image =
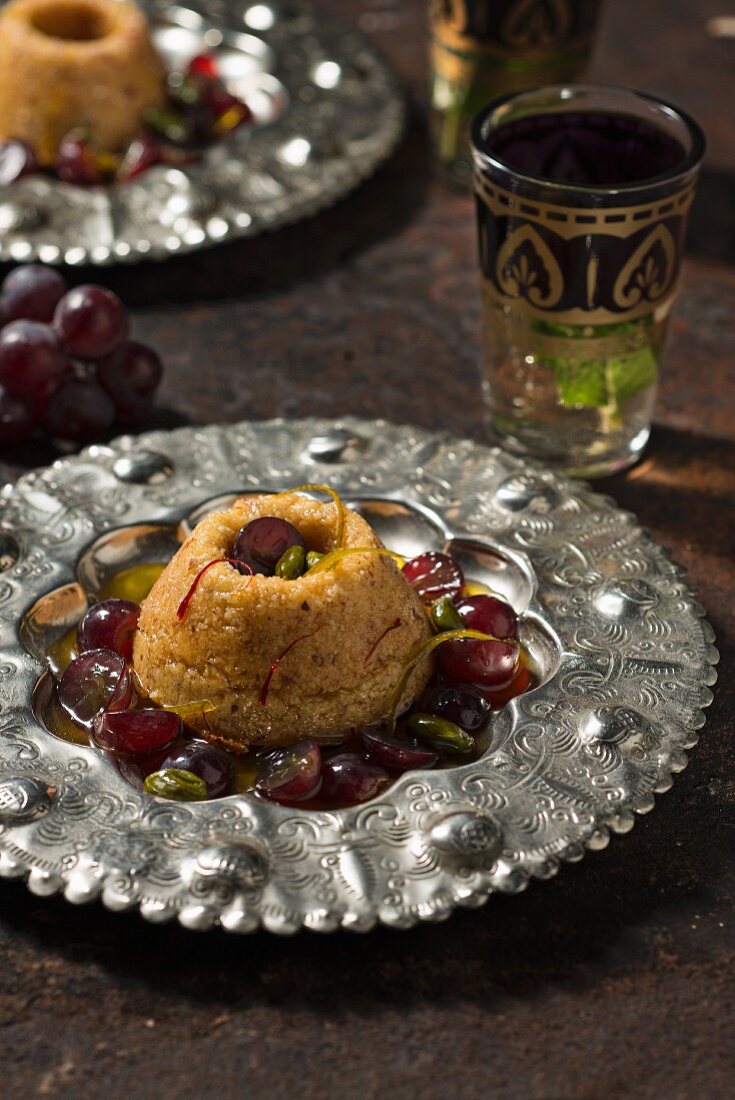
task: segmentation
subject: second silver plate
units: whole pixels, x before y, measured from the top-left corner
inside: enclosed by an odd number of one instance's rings
[[[200,162],[183,168],[154,167],[129,184],[80,188],[43,175],[30,176],[0,190],[0,261],[106,265],[162,258],[276,228],[314,214],[343,197],[369,176],[394,149],[404,128],[404,104],[391,73],[363,36],[330,15],[294,0],[254,3],[244,0],[195,0],[185,5],[168,4],[161,0],[138,0],[150,17],[155,43],[170,69],[181,68],[197,53],[208,52],[217,59],[222,76],[232,92],[248,101],[257,122],[206,148]]]

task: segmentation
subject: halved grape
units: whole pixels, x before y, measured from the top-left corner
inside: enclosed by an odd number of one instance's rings
[[[231,761],[225,753],[204,741],[192,741],[172,750],[160,766],[164,769],[175,769],[188,771],[200,777],[205,783],[210,798],[218,798],[226,794],[232,783],[234,769]]]
[[[491,705],[479,689],[469,686],[448,686],[434,689],[422,697],[420,704],[420,710],[447,720],[469,733],[477,733],[487,722],[491,713]]]
[[[233,547],[232,557],[250,567],[253,573],[273,575],[277,563],[286,550],[295,545],[306,549],[303,538],[295,527],[287,521],[276,517],[264,516],[251,521],[238,532]]]
[[[70,354],[85,359],[96,360],[111,354],[126,341],[128,330],[128,320],[123,304],[115,294],[103,287],[92,285],[82,285],[67,292],[57,305],[54,315],[54,327],[63,346]]]
[[[125,661],[117,654],[105,648],[86,652],[75,659],[68,665],[58,686],[58,699],[63,708],[76,723],[91,730],[94,719],[104,711],[122,711],[129,705],[132,695],[132,685]]]
[[[28,264],[13,269],[5,278],[0,289],[0,300],[6,321],[21,319],[47,323],[52,321],[56,306],[67,289],[67,284],[58,271],[42,265]]]
[[[371,759],[393,770],[405,771],[417,768],[431,768],[436,762],[439,756],[436,752],[415,741],[402,740],[374,730],[363,730],[362,739]]]
[[[80,622],[77,631],[78,646],[81,652],[102,648],[109,649],[127,659],[131,657],[134,637],[140,611],[139,606],[131,601],[113,598],[101,601],[91,606]]]
[[[322,770],[322,783],[321,796],[328,801],[341,805],[352,805],[364,802],[376,796],[391,782],[390,776],[384,767],[358,754],[350,753],[343,753],[332,757],[326,761]]]
[[[58,383],[66,367],[66,357],[51,326],[37,321],[19,319],[10,322],[0,332],[0,383],[17,396],[28,396],[38,401],[43,399],[49,387]]]
[[[299,802],[314,796],[318,792],[321,785],[321,754],[319,746],[314,740],[308,739],[286,747],[274,750],[265,756],[259,769],[256,781],[256,789],[268,798],[281,802]]]
[[[464,597],[456,601],[455,605],[465,628],[477,630],[500,639],[515,638],[517,634],[518,621],[515,611],[506,601],[490,595],[478,595],[470,597]]]
[[[443,596],[448,595],[454,597],[460,594],[464,580],[464,576],[458,563],[448,555],[437,551],[428,551],[407,561],[403,567],[403,572],[424,603],[431,603]]]
[[[111,712],[98,714],[93,721],[93,739],[100,748],[113,752],[129,755],[148,755],[169,747],[181,733],[182,726],[181,719],[173,712],[152,708]]]
[[[511,681],[517,672],[519,665],[520,651],[517,645],[502,641],[485,641],[470,639],[451,640],[438,647],[436,652],[439,666],[450,679],[468,683],[474,683],[487,687],[502,687]]]

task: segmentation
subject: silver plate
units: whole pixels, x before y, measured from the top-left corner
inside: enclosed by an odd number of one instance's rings
[[[404,103],[388,68],[362,36],[326,12],[314,10],[296,0],[262,3],[245,0],[200,0],[184,5],[170,5],[161,0],[138,0],[150,16],[158,48],[172,69],[203,49],[218,57],[223,77],[232,91],[248,100],[258,122],[207,148],[200,162],[182,169],[155,167],[130,184],[85,189],[40,175],[27,177],[0,191],[0,261],[105,265],[163,258],[239,237],[252,236],[314,214],[345,196],[376,169],[396,146],[404,126]]]
[[[492,891],[514,892],[608,842],[610,832],[626,832],[685,765],[715,681],[713,633],[677,566],[614,502],[494,449],[439,434],[375,421],[253,423],[152,433],[91,449],[27,476],[5,490],[0,525],[0,875],[21,878],[40,896],[62,891],[75,904],[100,897],[111,910],[137,909],[151,921],[179,920],[185,927],[290,933],[298,928],[368,930],[378,922],[399,927],[445,918],[455,906],[480,906]],[[450,543],[474,573],[506,593],[522,611],[523,633],[544,683],[498,713],[491,745],[482,760],[449,770],[408,773],[372,803],[340,812],[312,812],[271,804],[247,794],[199,804],[172,803],[146,796],[128,785],[97,751],[60,742],[35,720],[31,702],[46,644],[75,621],[109,572],[142,560],[158,560],[199,516],[236,491],[275,490],[306,482],[328,482],[371,517],[389,544],[407,553]]]

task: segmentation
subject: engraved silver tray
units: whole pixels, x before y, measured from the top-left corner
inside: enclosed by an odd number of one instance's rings
[[[177,920],[193,930],[220,925],[229,931],[368,930],[378,922],[397,927],[446,918],[455,906],[479,906],[494,891],[513,892],[608,843],[610,833],[625,833],[686,764],[715,681],[713,634],[678,567],[613,501],[499,451],[437,433],[375,421],[270,421],[153,433],[93,448],[24,477],[3,492],[0,521],[0,875],[24,880],[41,897],[62,891],[73,904],[98,898],[114,911],[137,908],[149,921]],[[505,593],[522,612],[522,634],[543,683],[498,712],[489,749],[481,760],[448,770],[408,772],[375,801],[342,812],[316,812],[279,806],[246,793],[195,805],[168,802],[137,792],[98,751],[57,740],[35,720],[32,704],[47,645],[76,621],[110,572],[170,553],[192,522],[239,492],[281,489],[306,482],[331,484],[368,516],[391,547],[405,554],[449,544],[470,573]]]
[[[255,235],[314,214],[345,196],[372,173],[396,146],[404,126],[404,105],[392,74],[363,37],[327,12],[313,9],[297,0],[195,0],[178,6],[161,0],[137,0],[150,16],[154,39],[170,70],[180,68],[193,56],[205,50],[218,58],[221,74],[232,92],[246,99],[257,122],[208,147],[199,163],[182,168],[153,167],[132,183],[102,187],[78,187],[41,175],[30,176],[0,190],[0,257],[1,261],[106,265],[164,258],[235,238]]]

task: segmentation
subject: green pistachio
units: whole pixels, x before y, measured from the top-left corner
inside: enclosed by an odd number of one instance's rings
[[[421,740],[429,744],[434,748],[443,751],[461,753],[468,753],[474,748],[475,744],[474,738],[455,724],[446,719],[423,713],[414,713],[408,720],[407,725],[410,731]]]
[[[436,627],[440,631],[463,629],[464,624],[450,596],[443,596],[438,599],[432,604],[431,611],[433,621]]]
[[[317,551],[309,551],[306,555],[306,564],[307,570],[310,569],[321,561],[325,556],[325,554]]]
[[[149,794],[168,799],[183,801],[198,801],[207,799],[208,793],[206,785],[200,777],[189,771],[181,769],[170,768],[148,774],[144,783],[144,790]]]
[[[144,115],[144,123],[158,135],[175,144],[184,144],[191,138],[186,124],[182,116],[175,112],[167,109],[149,108]]]
[[[279,559],[275,567],[275,575],[284,579],[293,580],[301,576],[306,571],[306,554],[303,547],[298,545],[293,545],[286,550]]]

